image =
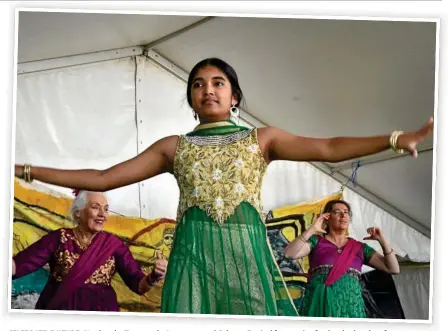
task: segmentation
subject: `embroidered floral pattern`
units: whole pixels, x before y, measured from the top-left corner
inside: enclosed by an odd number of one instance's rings
[[[256,153],[258,149],[258,145],[254,144],[253,144],[248,147],[248,148],[251,153]]]
[[[66,231],[65,229],[61,229],[61,243],[65,243],[69,241],[68,240],[74,241],[78,247],[82,249],[82,250],[86,250],[88,247],[80,242],[75,235],[71,233]]]
[[[79,254],[70,252],[69,250],[65,250],[61,251],[57,251],[56,254],[56,264],[54,270],[52,274],[54,278],[58,281],[62,281],[63,279],[68,273],[72,267],[79,258]],[[62,235],[61,238],[61,242],[63,238],[63,236]]]
[[[244,162],[240,157],[239,159],[235,161],[234,165],[238,168],[240,169],[244,167]]]
[[[220,197],[218,197],[215,202],[215,205],[217,209],[222,209],[223,207],[223,203],[224,205],[223,199]]]
[[[199,196],[199,188],[196,187],[193,192],[193,196],[196,198],[200,197]]]
[[[106,262],[105,264],[104,264],[93,273],[85,282],[85,284],[103,284],[108,286],[111,285],[111,280],[114,273],[116,269],[115,268],[115,260],[113,256],[111,256]]]
[[[258,144],[256,129],[247,132],[222,136],[204,137],[190,137],[180,136],[174,164],[174,174],[179,184],[180,192],[180,199],[177,216],[179,221],[187,209],[196,206],[200,208],[219,223],[223,223],[228,217],[232,216],[237,206],[243,202],[247,202],[253,205],[264,220],[261,204],[261,185],[267,166]]]
[[[70,238],[70,240],[74,240],[75,239],[74,236],[68,233],[67,232],[65,229],[61,229],[61,235],[60,239],[61,243],[66,243]]]
[[[244,192],[244,185],[240,183],[236,183],[238,184],[235,184],[235,192],[239,194]]]
[[[198,171],[200,166],[199,167],[199,162],[196,162],[193,166],[193,171],[196,172]]]
[[[219,181],[222,177],[222,170],[218,169],[215,169],[212,176],[215,181]]]
[[[52,273],[53,278],[57,281],[61,282],[76,262],[80,257],[80,254],[72,252],[67,249],[62,250],[58,249],[55,253],[56,262],[54,270]],[[116,270],[115,263],[115,259],[112,255],[108,260],[93,273],[85,282],[85,284],[98,284],[111,285],[111,279]],[[63,229],[61,229],[60,243],[65,244],[70,240],[74,242],[77,246],[81,248],[79,243],[75,236]]]

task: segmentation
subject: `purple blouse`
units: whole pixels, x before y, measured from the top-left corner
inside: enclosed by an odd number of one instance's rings
[[[310,270],[323,265],[334,265],[335,262],[340,253],[338,251],[338,247],[324,237],[316,236],[312,236],[309,241],[311,246],[311,252],[309,256]],[[356,269],[361,272],[362,265],[367,264],[370,258],[375,251],[375,250],[366,244],[362,242],[363,248],[358,253],[351,263],[350,268]]]

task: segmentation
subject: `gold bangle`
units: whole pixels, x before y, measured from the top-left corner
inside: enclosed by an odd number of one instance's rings
[[[32,182],[31,173],[31,165],[29,164],[25,164],[24,167],[23,173],[23,177],[26,182],[30,183]]]
[[[22,179],[23,178],[26,182],[27,176],[28,166],[26,163],[23,167]]]
[[[31,165],[27,164],[25,166],[25,180],[26,182],[30,182],[30,166]]]
[[[397,145],[398,136],[403,133],[400,131],[393,131],[390,137],[389,142],[390,147],[391,147],[395,152],[397,148],[396,143]]]
[[[391,148],[395,151],[400,154],[403,154],[405,150],[401,149],[397,149],[397,147],[398,137],[403,134],[403,131],[393,131],[389,139],[389,144]]]

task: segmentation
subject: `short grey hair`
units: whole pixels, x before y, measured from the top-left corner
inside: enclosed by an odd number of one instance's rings
[[[88,194],[91,192],[82,190],[78,192],[77,196],[73,199],[70,210],[70,215],[72,220],[75,224],[79,223],[77,218],[75,214],[79,211],[83,210],[86,206],[88,201]]]
[[[76,197],[73,199],[70,210],[70,215],[72,220],[75,224],[79,224],[77,217],[74,215],[79,211],[81,211],[86,208],[89,198],[89,193],[96,193],[90,191],[80,190]],[[101,192],[106,198],[107,199],[106,193],[102,192]]]

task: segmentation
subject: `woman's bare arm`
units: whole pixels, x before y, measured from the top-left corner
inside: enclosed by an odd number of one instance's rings
[[[157,141],[143,152],[135,157],[104,170],[87,169],[77,170],[68,170],[34,166],[31,169],[31,178],[46,183],[69,188],[96,191],[107,191],[139,182],[166,172],[171,172],[178,136],[170,136]],[[19,177],[23,176],[23,165],[15,165],[15,175]]]
[[[329,218],[329,214],[328,213],[315,216],[313,222],[309,228],[296,238],[287,245],[285,249],[285,257],[292,259],[298,259],[307,256],[311,253],[311,246],[309,242],[308,242],[311,237],[316,234],[325,233],[324,227],[324,220]]]
[[[367,137],[346,137],[324,138],[313,138],[297,136],[277,128],[269,127],[259,129],[259,138],[262,149],[268,162],[276,160],[301,161],[309,161],[338,162],[378,153],[386,150],[390,148],[389,140],[390,136],[386,135]],[[404,149],[417,158],[417,153],[416,146],[433,130],[433,120],[431,117],[426,124],[419,130],[415,132],[404,133],[398,137],[397,145],[398,149]]]
[[[398,274],[400,271],[400,267],[396,256],[393,250],[388,241],[387,241],[383,232],[379,227],[371,227],[367,229],[369,236],[364,238],[364,240],[374,240],[378,241],[382,249],[383,254],[375,251],[368,261],[368,265],[376,269],[392,274]]]

